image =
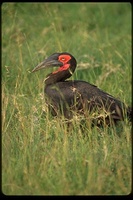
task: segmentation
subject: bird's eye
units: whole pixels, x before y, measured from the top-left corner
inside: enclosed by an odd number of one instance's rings
[[[66,63],[72,58],[68,55],[60,55],[58,58],[58,60],[64,63]]]
[[[60,59],[63,61],[67,60],[63,57]]]

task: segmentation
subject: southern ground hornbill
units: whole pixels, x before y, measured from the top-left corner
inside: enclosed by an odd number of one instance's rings
[[[52,73],[48,74],[45,80],[45,87],[44,91],[47,101],[48,106],[52,115],[54,116],[63,115],[68,119],[72,119],[75,112],[77,115],[82,116],[86,118],[92,123],[96,123],[97,125],[104,124],[102,123],[109,125],[113,123],[114,125],[118,121],[124,120],[125,115],[131,121],[132,110],[130,107],[126,107],[123,103],[109,94],[96,87],[96,86],[84,81],[78,80],[72,80],[66,81],[72,75],[76,68],[77,63],[75,58],[70,54],[66,52],[61,53],[55,53],[53,54],[38,65],[31,71],[34,72],[47,67],[54,66],[58,67],[58,69]]]

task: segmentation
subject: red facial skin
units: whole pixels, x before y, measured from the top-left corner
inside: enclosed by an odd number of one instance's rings
[[[63,63],[63,65],[62,66],[57,69],[59,70],[54,71],[53,74],[54,74],[60,71],[66,70],[70,67],[70,63],[69,65],[68,62],[71,58],[71,56],[67,55],[60,55],[58,59],[59,61]]]

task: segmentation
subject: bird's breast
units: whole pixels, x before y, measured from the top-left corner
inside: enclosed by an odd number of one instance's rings
[[[75,100],[76,97],[77,99],[80,95],[80,94],[77,88],[71,83],[71,84],[68,82],[61,82],[51,85],[49,85],[45,87],[45,93],[47,97],[58,104],[61,102],[66,103],[69,105],[71,105]]]

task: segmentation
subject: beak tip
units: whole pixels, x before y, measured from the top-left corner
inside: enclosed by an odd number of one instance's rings
[[[37,71],[41,69],[39,68],[41,67],[37,66],[30,72],[32,73]]]

